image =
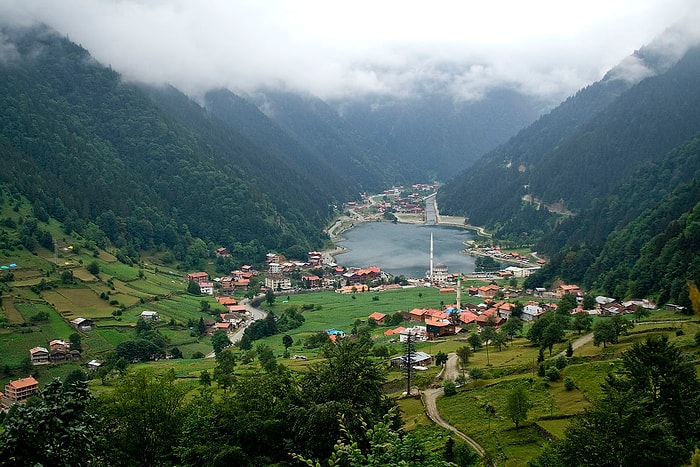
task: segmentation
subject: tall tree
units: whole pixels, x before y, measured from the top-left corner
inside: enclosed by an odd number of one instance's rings
[[[231,345],[231,342],[227,333],[223,330],[219,329],[219,330],[215,331],[211,338],[212,346],[214,351],[217,355],[223,350]]]
[[[585,312],[575,313],[573,320],[573,327],[578,333],[580,335],[582,331],[589,331],[591,328],[593,319],[591,315],[584,311]]]
[[[382,420],[395,403],[385,395],[382,387],[386,379],[385,373],[375,361],[368,357],[367,348],[348,339],[344,339],[335,344],[327,344],[324,348],[325,360],[311,366],[310,370],[302,376],[299,383],[301,392],[305,401],[305,406],[294,412],[294,431],[300,444],[305,447],[297,453],[325,458],[330,456],[334,444],[340,436],[341,428],[338,421],[340,416],[345,418],[347,432],[362,438],[365,432],[361,423],[374,424]],[[396,419],[397,426],[401,423]]]
[[[644,342],[635,344],[622,356],[622,368],[618,373],[607,376],[602,395],[585,414],[572,420],[565,437],[555,449],[560,465],[597,466],[680,465],[687,463],[700,438],[700,383],[693,364],[666,337],[649,337]]]
[[[226,391],[231,385],[233,380],[236,357],[231,348],[225,348],[215,355],[217,364],[214,370],[213,376],[219,386]]]
[[[523,385],[519,384],[510,391],[507,399],[506,410],[510,419],[514,422],[516,429],[519,427],[520,423],[527,419],[527,414],[531,406],[531,405],[527,391]]]
[[[156,376],[150,370],[139,370],[126,374],[116,385],[113,391],[99,399],[99,413],[102,419],[102,432],[105,436],[104,457],[108,465],[121,466],[134,465],[149,466],[173,463],[173,454],[182,425],[184,415],[186,387],[176,383],[174,371],[170,370],[161,376]]]
[[[102,435],[98,428],[97,418],[90,408],[93,397],[87,387],[87,381],[77,381],[64,386],[57,378],[46,385],[39,395],[24,405],[14,406],[8,413],[4,422],[4,430],[0,431],[0,465],[12,466],[27,465],[85,466],[93,464]]]

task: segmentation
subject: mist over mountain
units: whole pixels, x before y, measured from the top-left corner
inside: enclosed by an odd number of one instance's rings
[[[659,286],[627,275],[649,259],[642,251],[665,251],[658,239],[664,222],[682,226],[665,234],[669,242],[694,225],[693,209],[697,148],[693,141],[700,131],[700,49],[667,40],[642,48],[609,71],[602,80],[584,88],[541,117],[551,103],[507,87],[493,89],[476,100],[459,100],[440,92],[400,99],[384,96],[329,100],[270,88],[241,96],[224,88],[207,91],[197,101],[171,86],[152,86],[125,82],[119,74],[95,61],[86,50],[45,27],[3,28],[0,90],[2,183],[30,199],[36,209],[60,221],[66,233],[76,232],[101,245],[116,245],[123,261],[135,260],[143,250],[172,251],[185,266],[196,267],[207,247],[222,245],[231,248],[238,262],[256,262],[273,249],[297,258],[329,241],[323,230],[343,202],[357,197],[360,191],[378,192],[392,185],[446,179],[437,197],[442,214],[466,215],[472,224],[485,226],[504,244],[533,246],[552,261],[531,283],[545,283],[562,278],[602,290],[627,294],[659,293]],[[681,275],[668,282],[667,300],[682,296],[682,282],[698,275],[692,260]],[[635,252],[624,261],[610,262],[620,249],[619,238],[629,238]],[[663,208],[663,224],[651,229],[648,213]],[[653,267],[664,272],[667,263]]]

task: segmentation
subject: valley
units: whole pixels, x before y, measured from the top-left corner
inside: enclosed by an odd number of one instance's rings
[[[243,91],[209,87],[191,95],[169,84],[136,81],[97,60],[90,51],[45,24],[6,24],[0,19],[0,364],[0,465],[332,465],[378,465],[454,466],[685,465],[697,463],[700,421],[700,95],[700,45],[674,27],[556,106],[505,82],[468,98],[430,78],[410,90],[421,95],[366,95],[321,98],[283,85]],[[397,244],[373,244],[362,261],[351,261],[346,242],[355,229],[369,229],[368,239],[396,237]],[[430,228],[458,239],[448,260],[438,258]],[[388,264],[409,256],[416,264]]]

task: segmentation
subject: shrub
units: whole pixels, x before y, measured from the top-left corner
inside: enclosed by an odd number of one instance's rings
[[[192,358],[195,359],[200,359],[205,357],[204,353],[200,352],[202,351],[198,351],[194,353],[193,352]]]
[[[475,381],[484,378],[485,374],[484,370],[480,368],[476,367],[470,369],[469,374],[470,378]]]
[[[556,366],[550,366],[545,372],[545,377],[548,381],[552,382],[557,381],[561,378],[561,374],[559,370]]]
[[[444,394],[446,397],[453,396],[457,393],[455,382],[452,380],[446,380],[443,386]]]
[[[564,369],[567,365],[567,361],[565,357],[563,356],[559,356],[555,362],[555,366],[560,370]]]
[[[571,377],[566,377],[564,383],[565,389],[568,391],[570,391],[576,388],[576,385],[574,381]]]

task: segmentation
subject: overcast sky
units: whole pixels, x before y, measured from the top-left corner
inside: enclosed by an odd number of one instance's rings
[[[237,92],[248,92],[265,85],[332,98],[364,94],[408,95],[422,88],[443,90],[463,99],[477,98],[492,85],[507,84],[526,92],[548,97],[564,97],[601,78],[606,71],[676,22],[684,21],[695,40],[700,34],[699,0],[457,0],[451,1],[365,0],[0,0],[0,18],[22,22],[43,21],[90,51],[100,62],[111,66],[127,78],[153,83],[167,82],[194,96],[213,87],[226,87]]]

